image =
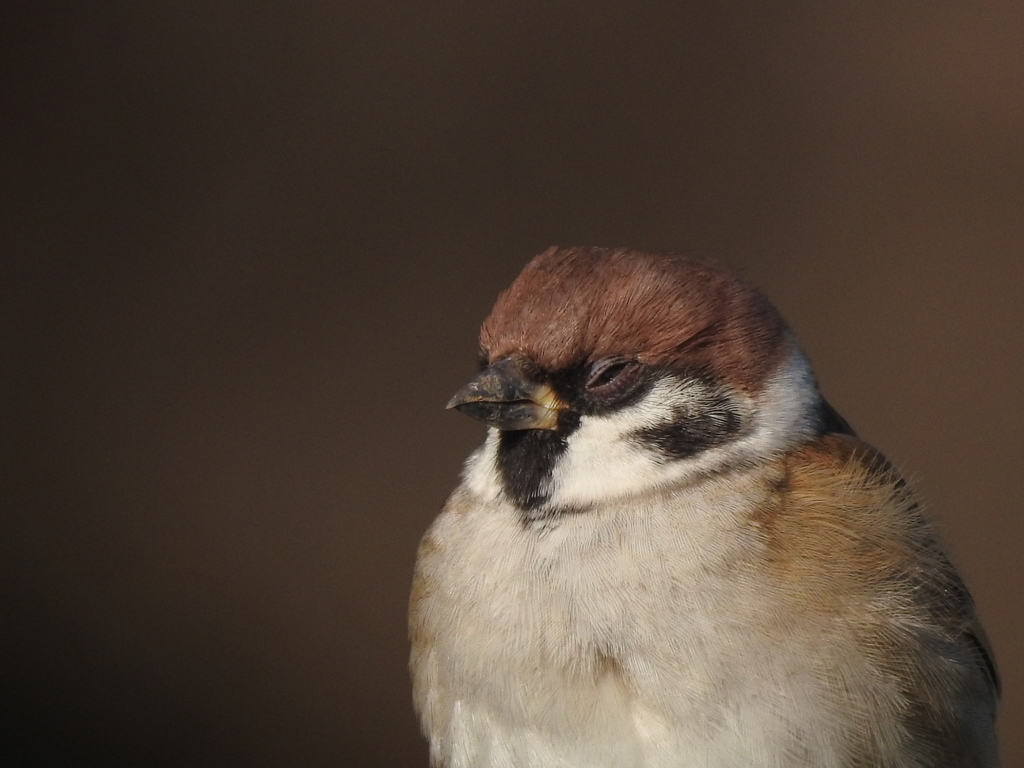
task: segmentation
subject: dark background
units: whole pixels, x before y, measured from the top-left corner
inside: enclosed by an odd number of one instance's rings
[[[461,459],[482,436],[480,427],[442,407],[474,368],[476,326],[528,257],[551,244],[627,245],[702,254],[736,265],[768,292],[806,343],[829,398],[852,423],[919,482],[978,601],[1006,683],[1001,725],[1005,766],[1024,765],[1020,498],[1024,489],[1024,4],[1017,0],[962,2],[560,2],[556,0],[357,2],[39,2],[0,20],[3,136],[0,146],[0,347],[2,743],[5,765],[270,766],[426,766],[426,752],[411,710],[406,671],[405,602],[416,542],[456,482]]]

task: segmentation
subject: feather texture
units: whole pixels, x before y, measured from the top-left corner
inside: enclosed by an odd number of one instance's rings
[[[439,766],[618,766],[767,766],[853,768],[899,766],[980,768],[995,765],[993,727],[996,687],[968,594],[905,483],[875,451],[852,438],[826,435],[764,465],[564,519],[555,531],[524,528],[513,508],[457,491],[421,545],[412,600],[413,665],[416,701]]]

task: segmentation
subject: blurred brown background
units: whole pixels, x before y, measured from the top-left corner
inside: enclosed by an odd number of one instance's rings
[[[496,295],[531,255],[552,243],[622,245],[705,254],[738,266],[771,295],[806,343],[829,398],[856,427],[919,481],[979,602],[1006,684],[1001,726],[1005,766],[1024,765],[1020,498],[1024,489],[1024,4],[1017,0],[962,2],[450,2],[39,2],[3,14],[0,277],[2,330],[0,580],[4,765],[265,766],[426,766],[426,753],[409,704],[404,611],[414,548],[483,431],[442,406],[474,368],[475,330]]]

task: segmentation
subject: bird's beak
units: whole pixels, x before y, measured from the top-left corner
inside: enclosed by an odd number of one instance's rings
[[[504,358],[491,365],[455,394],[447,405],[447,409],[455,408],[467,415],[502,430],[546,429],[553,430],[557,428],[558,413],[564,406],[548,385],[531,381],[520,369],[512,358]]]

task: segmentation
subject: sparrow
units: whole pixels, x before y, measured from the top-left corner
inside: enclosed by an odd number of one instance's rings
[[[485,443],[467,459],[462,479],[419,546],[411,595],[410,628],[414,701],[436,768],[986,768],[997,765],[995,715],[1000,683],[970,596],[908,484],[822,397],[807,358],[783,319],[763,294],[728,269],[683,256],[591,248],[553,248],[534,258],[498,300],[481,328],[482,370],[448,405],[488,425]]]

